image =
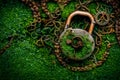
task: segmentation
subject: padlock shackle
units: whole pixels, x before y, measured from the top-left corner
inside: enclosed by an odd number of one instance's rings
[[[68,28],[73,17],[77,15],[85,16],[89,17],[91,21],[90,28],[88,32],[89,32],[91,35],[94,28],[94,22],[95,24],[94,18],[90,13],[82,11],[76,11],[72,13],[71,13],[68,18],[66,22],[65,30],[67,28]]]

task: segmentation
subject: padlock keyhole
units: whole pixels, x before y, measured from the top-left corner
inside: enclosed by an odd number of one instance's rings
[[[78,49],[79,47],[79,49],[83,47],[83,43],[81,38],[79,37],[74,37],[72,40],[72,46],[74,49]]]
[[[79,49],[83,47],[83,43],[81,38],[79,37],[75,37],[71,39],[67,39],[66,41],[66,45],[67,44],[74,48],[75,49]]]

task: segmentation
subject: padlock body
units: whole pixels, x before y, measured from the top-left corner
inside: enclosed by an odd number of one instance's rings
[[[83,60],[87,58],[91,55],[94,50],[95,46],[95,43],[93,37],[90,35],[92,34],[90,34],[86,31],[82,29],[77,29],[67,28],[67,30],[66,28],[60,36],[60,39],[59,39],[61,50],[64,56],[70,59],[75,60]],[[73,44],[74,42],[75,46],[76,46],[77,43],[78,44],[78,42],[81,42],[78,40],[81,40],[82,44],[79,48],[79,45],[77,45],[77,47],[78,48],[74,47]],[[71,44],[67,44],[67,42],[65,41],[69,40],[70,41],[71,39]],[[76,41],[76,43],[75,45],[75,43]]]

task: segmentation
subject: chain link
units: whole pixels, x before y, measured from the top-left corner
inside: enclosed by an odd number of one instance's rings
[[[73,66],[68,63],[64,57],[63,55],[62,57],[62,52],[61,47],[59,42],[57,42],[59,38],[60,35],[64,29],[64,24],[66,23],[58,20],[61,15],[61,12],[63,9],[71,0],[52,0],[55,2],[59,5],[53,13],[50,12],[47,6],[47,3],[51,0],[41,0],[40,3],[38,3],[32,0],[21,0],[23,3],[30,7],[31,10],[33,14],[33,21],[27,28],[28,31],[31,32],[35,31],[36,29],[37,24],[42,23],[43,23],[44,27],[43,28],[51,27],[49,28],[53,29],[53,35],[47,35],[43,34],[43,36],[42,36],[37,40],[35,44],[39,47],[41,47],[46,46],[45,42],[50,41],[53,43],[54,43],[54,51],[57,58],[60,63],[65,67],[73,71],[87,71],[99,66],[101,66],[106,60],[109,54],[109,50],[112,44],[108,43],[107,47],[106,45],[106,50],[103,54],[101,59],[90,64],[82,66],[82,65],[77,66]],[[116,18],[116,20],[115,24],[109,24],[111,22],[107,22],[108,27],[106,26],[106,28],[100,28],[101,30],[99,32],[101,31],[103,33],[99,34],[96,32],[95,31],[96,42],[95,40],[97,48],[96,53],[99,51],[99,47],[101,46],[102,42],[102,36],[100,35],[109,34],[115,32],[116,32],[117,37],[119,45],[120,43],[120,14],[120,9],[118,8],[120,3],[120,1],[118,0],[103,0],[101,1],[111,5],[112,6],[114,10],[114,14],[110,15],[112,16],[112,18]],[[79,0],[79,4],[76,5],[76,10],[81,10],[90,12],[89,7],[88,9],[88,4],[92,3],[94,1],[100,1],[98,0],[86,0],[86,2],[81,2],[83,1]],[[11,37],[8,44],[5,46],[0,50],[0,54],[4,53],[10,46],[12,42],[14,37]],[[40,7],[48,17],[48,19],[42,20],[39,8]],[[115,30],[114,32],[114,27],[110,27],[110,26],[114,26],[115,25]],[[111,20],[111,17],[109,15],[109,19]],[[55,36],[54,37],[54,38],[51,37]],[[106,23],[104,24],[106,25]]]

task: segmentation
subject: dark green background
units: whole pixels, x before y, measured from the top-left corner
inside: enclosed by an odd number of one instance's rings
[[[0,80],[120,80],[120,46],[118,45],[113,45],[110,50],[110,54],[106,62],[100,67],[94,69],[90,71],[82,72],[74,72],[67,69],[60,65],[56,58],[55,57],[54,53],[50,55],[50,51],[45,47],[41,48],[39,48],[34,44],[36,40],[27,35],[26,36],[27,31],[25,28],[31,23],[33,19],[31,10],[20,1],[18,0],[0,0],[0,49],[8,43],[7,37],[13,35],[19,35],[19,37],[14,40],[10,48],[6,50],[4,54],[0,56]],[[62,15],[62,19],[65,20],[66,20],[67,16],[75,9],[75,6],[74,5],[78,2],[73,0],[73,1],[68,4],[63,10]],[[114,33],[112,34],[104,36],[111,42],[116,42],[116,38]],[[50,4],[49,2],[49,8],[51,11],[54,10],[56,5],[55,4],[51,2]],[[94,12],[94,5],[91,5],[91,11]],[[43,14],[41,15],[45,17],[45,15]]]

